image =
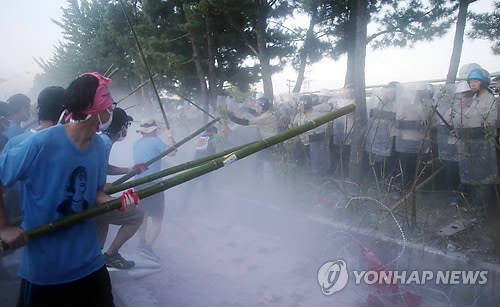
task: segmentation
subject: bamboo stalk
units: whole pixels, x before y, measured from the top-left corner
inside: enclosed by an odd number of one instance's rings
[[[114,182],[112,186],[104,190],[105,193],[109,195],[121,191],[143,184],[147,183],[154,180],[165,177],[172,174],[198,166],[209,161],[227,154],[242,148],[243,147],[249,144],[245,144],[235,147],[231,148],[219,153],[196,160],[184,163],[140,178],[119,184],[117,183],[121,178]],[[22,223],[23,215],[11,219],[9,222],[12,225],[18,225]],[[175,149],[171,149],[168,153],[162,152],[163,157]],[[211,125],[214,121],[199,129],[202,130],[209,125]],[[199,134],[197,130],[195,133]],[[183,142],[184,140],[180,141]]]
[[[120,99],[116,101],[117,104],[134,94],[136,92],[150,82],[150,80],[146,80],[140,84],[132,91],[127,95]],[[152,77],[155,78],[156,78],[160,75],[158,74],[156,74]]]
[[[139,178],[121,184],[113,185],[103,191],[109,195],[132,188],[140,185],[145,184],[157,179],[161,178],[189,169],[199,166],[214,159],[219,158],[233,152],[256,142],[253,143],[245,144],[225,150],[225,151],[218,153],[196,160],[183,163],[149,175],[144,177]],[[20,225],[23,219],[23,215],[16,217],[9,220],[9,224],[14,226]]]
[[[155,83],[154,82],[153,76],[149,65],[144,54],[143,50],[141,46],[134,28],[125,10],[125,7],[122,0],[119,0],[123,13],[132,32],[138,50],[141,58],[144,64],[155,94],[163,116],[167,129],[171,130],[170,129],[170,126],[164,109]]]
[[[114,65],[113,62],[109,67],[104,73],[104,74],[102,75],[106,77],[108,74],[112,69]]]
[[[142,184],[148,183],[154,180],[161,178],[189,169],[199,166],[205,163],[210,161],[221,157],[238,150],[255,142],[246,144],[231,148],[221,152],[196,160],[183,163],[149,175],[144,177],[138,178],[121,184],[113,185],[103,191],[107,194],[110,195],[120,191],[135,187]]]
[[[112,77],[115,73],[119,71],[119,68],[118,67],[114,68],[108,75],[107,78],[112,78]]]
[[[138,105],[134,105],[124,108],[124,112],[125,111],[132,108],[136,107]]]
[[[208,111],[199,106],[191,100],[185,96],[176,91],[173,91],[174,93],[185,100],[189,103],[191,104],[213,119],[215,119],[215,117],[211,115]]]
[[[298,135],[318,127],[332,120],[353,112],[356,106],[351,104],[302,125],[266,139],[248,144],[242,148],[230,154],[210,161],[189,171],[180,174],[171,178],[166,179],[141,190],[137,191],[140,199],[162,192],[178,185],[223,167],[257,152],[292,138]],[[63,228],[71,226],[85,220],[117,209],[121,207],[121,200],[118,198],[83,211],[31,229],[24,232],[30,240],[56,231]],[[0,242],[2,249],[9,248]]]
[[[159,154],[159,155],[144,163],[145,166],[148,167],[155,162],[160,160],[164,157],[170,153],[174,151],[182,145],[195,137],[206,130],[210,126],[220,120],[220,118],[216,118],[210,122],[194,132],[190,135],[178,142],[174,145],[170,147],[165,151]],[[135,169],[127,174],[119,178],[119,179],[112,183],[114,185],[121,184],[133,177],[139,174],[139,169]]]

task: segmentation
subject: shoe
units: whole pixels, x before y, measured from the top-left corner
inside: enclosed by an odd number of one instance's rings
[[[104,258],[105,266],[120,269],[129,269],[135,266],[135,262],[124,259],[119,253],[113,254],[115,255],[110,255],[106,253],[103,254]]]
[[[159,262],[160,258],[154,253],[152,248],[150,245],[146,245],[146,244],[141,247],[140,248],[140,252],[142,256],[146,258],[155,262]]]

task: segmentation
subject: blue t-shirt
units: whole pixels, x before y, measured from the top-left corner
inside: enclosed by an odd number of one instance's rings
[[[107,135],[103,133],[99,134],[104,144],[105,152],[104,150],[105,164],[105,172],[107,175],[107,169],[108,169],[110,153],[112,148],[113,143],[110,137]]]
[[[100,137],[93,135],[88,147],[82,150],[75,146],[61,124],[36,133],[20,144],[0,155],[0,180],[3,185],[9,185],[16,181],[21,182],[21,199],[24,212],[23,229],[27,230],[86,209],[94,206],[96,198],[96,191],[102,189],[105,182],[104,161],[104,145]],[[47,285],[65,283],[80,279],[96,271],[104,265],[103,259],[96,234],[95,221],[91,219],[48,235],[42,236],[31,241],[23,248],[19,270],[19,275],[30,282],[39,285]]]
[[[20,123],[16,121],[10,120],[10,124],[8,128],[5,130],[3,134],[8,138],[11,139],[11,138],[21,134],[25,131],[23,130],[25,129],[21,128]]]
[[[156,137],[143,137],[134,143],[133,149],[134,163],[143,163],[148,161],[157,156],[168,148],[168,145],[163,142],[160,138],[155,136]],[[161,170],[161,161],[157,161],[149,166],[148,169],[144,173],[137,175],[138,178],[152,174]]]
[[[25,140],[27,139],[35,133],[31,130],[28,130],[28,131],[13,137],[8,141],[3,150],[3,152],[5,152],[16,146],[21,143]]]

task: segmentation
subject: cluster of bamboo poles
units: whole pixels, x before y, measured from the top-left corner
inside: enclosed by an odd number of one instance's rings
[[[308,122],[300,126],[286,131],[280,134],[258,141],[253,142],[226,150],[222,152],[200,159],[178,165],[147,176],[124,183],[116,183],[110,188],[106,190],[106,193],[111,194],[143,184],[148,183],[163,177],[185,171],[172,177],[168,178],[137,191],[140,199],[159,193],[230,164],[272,146],[297,136],[342,116],[354,112],[355,106],[351,104],[314,120]],[[95,217],[120,208],[121,204],[120,197],[83,211],[25,231],[30,240],[59,230],[73,225],[85,220]],[[0,249],[4,249],[9,248],[0,241]],[[157,161],[168,154],[164,152],[161,156],[154,159]],[[218,120],[215,120],[210,123],[212,124]]]

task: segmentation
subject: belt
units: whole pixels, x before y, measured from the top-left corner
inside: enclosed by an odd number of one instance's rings
[[[420,120],[397,120],[396,125],[396,126],[398,129],[409,130],[419,130],[425,127],[425,122]]]
[[[377,119],[394,120],[396,119],[396,115],[394,112],[386,111],[375,109],[371,109],[370,112],[370,118]]]
[[[478,139],[483,138],[483,139],[487,137],[487,133],[490,136],[494,136],[490,134],[489,133],[493,132],[486,129],[483,127],[477,127],[475,128],[456,128],[457,135],[461,138],[470,139]]]

